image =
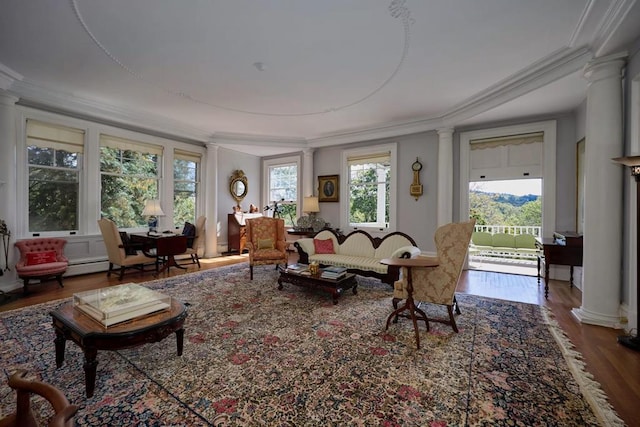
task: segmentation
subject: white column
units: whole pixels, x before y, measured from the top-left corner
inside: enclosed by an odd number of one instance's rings
[[[218,220],[218,156],[219,146],[213,143],[206,143],[207,153],[207,168],[205,176],[206,180],[205,191],[205,214],[207,218],[206,225],[205,252],[203,257],[208,258],[219,256],[217,249],[218,236],[220,232],[220,226]]]
[[[437,201],[437,226],[449,223],[453,221],[453,134],[454,130],[450,128],[437,129],[439,138],[438,157],[438,178]]]
[[[622,255],[622,236],[623,174],[627,172],[610,159],[623,156],[622,101],[621,71],[625,63],[626,54],[618,54],[594,60],[585,66],[584,77],[588,80],[585,147],[585,185],[583,245],[583,281],[582,304],[580,308],[571,310],[573,314],[580,322],[610,327],[617,327],[619,323]]]
[[[19,100],[0,89],[0,154],[0,199],[0,219],[4,220],[11,234],[11,240],[8,248],[9,256],[7,263],[10,270],[5,271],[5,260],[4,249],[0,242],[0,269],[4,270],[0,279],[0,289],[7,291],[15,288],[16,276],[14,267],[17,260],[13,256],[15,252],[13,246],[17,232],[17,216],[16,159],[17,141],[15,117],[15,103]]]
[[[314,179],[313,158],[314,148],[308,148],[303,150],[303,180],[302,184],[303,192],[302,197],[314,196]]]

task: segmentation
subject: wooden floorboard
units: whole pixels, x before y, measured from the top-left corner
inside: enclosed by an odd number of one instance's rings
[[[581,305],[581,292],[575,287],[570,287],[568,282],[550,280],[549,299],[544,299],[544,283],[538,285],[536,277],[471,270],[463,272],[458,289],[459,292],[494,298],[548,306],[556,320],[575,347],[583,356],[587,369],[601,385],[619,416],[630,426],[640,426],[640,354],[618,344],[616,338],[621,332],[613,329],[579,323],[571,313],[572,309]],[[0,306],[0,311],[16,309],[52,300],[70,297],[77,292],[125,283],[150,281],[156,278],[153,273],[141,273],[133,271],[126,273],[124,280],[120,282],[116,274],[107,279],[105,272],[65,278],[64,288],[60,288],[56,281],[50,281],[30,287],[30,294]],[[202,270],[248,261],[248,255],[230,256],[201,260]],[[176,276],[186,272],[173,267],[170,272],[162,273],[158,278]],[[189,265],[187,272],[199,271],[196,265]],[[291,254],[290,262],[295,262],[295,255]]]

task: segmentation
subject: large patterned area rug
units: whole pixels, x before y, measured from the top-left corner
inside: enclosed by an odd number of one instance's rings
[[[579,355],[567,347],[567,340],[540,306],[459,295],[462,314],[458,316],[459,334],[442,324],[433,323],[429,333],[421,324],[421,350],[416,350],[412,323],[405,318],[384,331],[387,315],[392,311],[390,288],[376,280],[360,278],[357,296],[348,291],[334,306],[329,295],[285,284],[282,291],[277,290],[277,273],[269,267],[257,268],[253,282],[248,280],[248,267],[242,264],[145,283],[189,304],[183,356],[176,356],[175,335],[157,343],[117,352],[100,352],[95,395],[87,400],[84,393],[83,355],[76,345],[68,342],[63,366],[56,370],[50,311],[69,300],[52,302],[0,314],[0,361],[4,376],[0,385],[0,413],[15,410],[15,393],[6,386],[6,378],[17,369],[26,369],[33,377],[62,388],[71,402],[81,406],[76,418],[78,426],[220,426],[243,425],[270,426],[462,426],[466,425],[509,426],[573,426],[622,425],[596,383],[585,374]],[[426,307],[430,316],[446,315],[435,307]],[[46,404],[36,401],[37,410],[46,412]]]

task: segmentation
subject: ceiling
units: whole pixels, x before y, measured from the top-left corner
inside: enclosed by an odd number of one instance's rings
[[[310,148],[436,129],[571,111],[585,99],[587,86],[580,71],[589,60],[623,51],[640,36],[640,4],[635,0],[246,0],[199,0],[185,1],[155,0],[3,0],[0,11],[0,87],[21,98],[24,103],[144,128],[197,141],[210,141],[236,150],[258,155],[280,154]]]

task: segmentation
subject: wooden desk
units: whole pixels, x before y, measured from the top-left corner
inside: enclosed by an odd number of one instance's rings
[[[56,364],[59,369],[64,360],[66,339],[74,341],[83,351],[86,358],[84,363],[86,396],[90,398],[94,395],[97,365],[97,350],[116,350],[135,347],[147,343],[158,342],[175,332],[177,340],[177,353],[180,357],[183,351],[184,323],[187,316],[187,310],[183,303],[172,298],[170,310],[161,312],[106,328],[99,323],[80,311],[74,308],[72,303],[67,304],[56,310],[50,312],[56,336],[55,340]]]
[[[439,265],[439,259],[436,257],[420,257],[416,258],[386,258],[381,260],[380,263],[390,266],[403,267],[407,268],[407,297],[404,305],[393,311],[389,316],[387,320],[385,330],[387,330],[392,319],[397,315],[408,309],[409,315],[413,323],[415,333],[417,349],[420,349],[419,331],[417,321],[424,320],[426,325],[427,331],[429,331],[429,324],[427,315],[415,303],[413,299],[413,288],[411,268],[416,267],[435,267]]]
[[[540,283],[541,271],[541,261],[544,257],[545,265],[545,298],[548,298],[548,293],[549,269],[551,264],[570,266],[570,286],[573,286],[573,266],[583,266],[583,241],[582,236],[574,233],[565,233],[555,233],[555,238],[536,238],[536,247],[542,251],[542,254],[538,256],[537,262],[538,276],[538,283]]]
[[[146,251],[151,248],[156,248],[156,257],[163,259],[166,257],[166,261],[158,272],[159,273],[169,269],[172,266],[182,269],[187,269],[175,261],[175,255],[184,254],[187,250],[187,243],[188,237],[183,235],[173,234],[149,235],[145,233],[133,233],[129,235],[131,241],[141,243],[144,245]],[[156,262],[156,270],[158,265]]]
[[[246,244],[246,220],[263,216],[261,213],[233,213],[228,215],[227,227],[228,239],[228,247],[227,252],[230,253],[237,252],[241,254],[244,252]]]

